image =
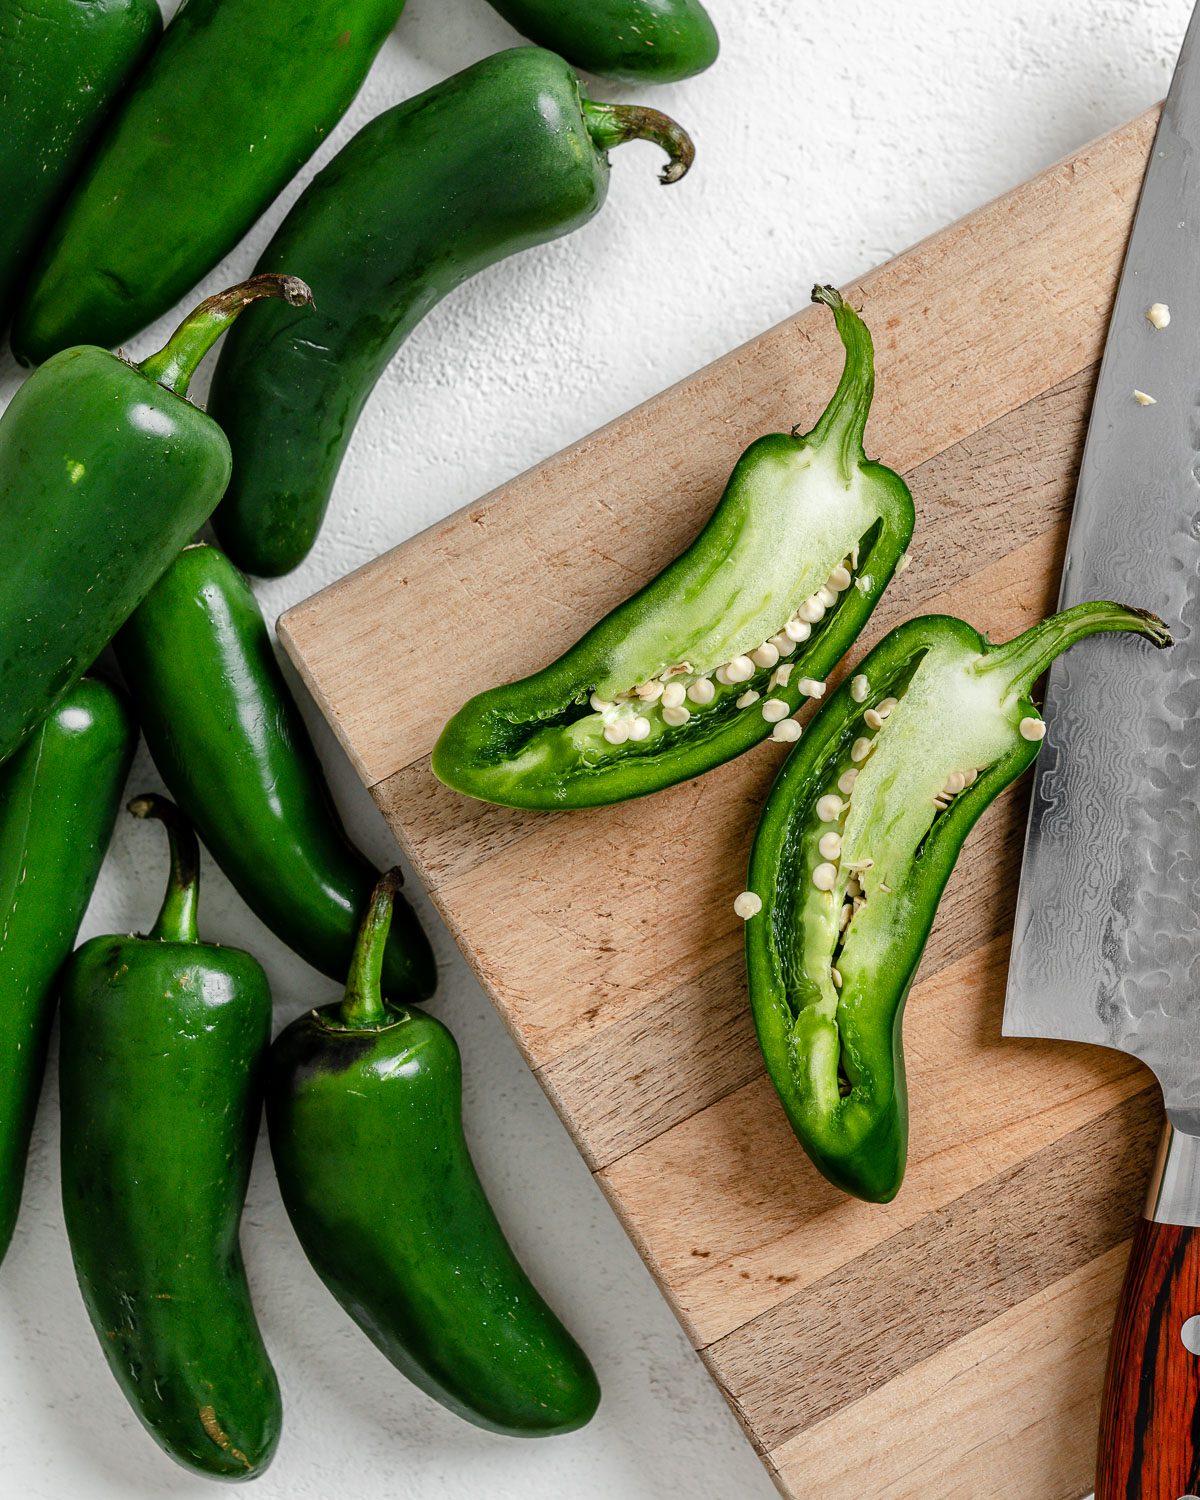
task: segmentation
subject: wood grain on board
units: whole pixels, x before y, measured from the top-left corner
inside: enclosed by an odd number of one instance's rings
[[[906,1033],[913,1111],[908,1181],[896,1202],[881,1209],[844,1199],[809,1168],[764,1077],[744,999],[740,925],[732,912],[759,810],[785,749],[771,743],[695,782],[631,805],[567,814],[528,814],[470,803],[434,781],[427,757],[445,716],[478,689],[541,667],[683,547],[711,509],[740,450],[759,433],[813,422],[837,379],[840,350],[827,312],[810,308],[284,615],[282,640],[784,1495],[936,1500],[1004,1494],[1007,1500],[1071,1500],[1090,1486],[1104,1352],[1124,1257],[1153,1150],[1158,1100],[1146,1073],[1124,1056],[1084,1047],[1000,1038],[1000,1017],[1028,785],[1013,787],[982,820],[950,884],[909,1005]],[[1053,607],[1095,371],[1156,117],[1152,111],[864,278],[849,290],[876,335],[878,380],[867,450],[907,474],[918,508],[912,567],[894,583],[847,667],[889,627],[913,613],[949,609],[1004,639]],[[483,600],[507,629],[477,638],[452,679],[425,642],[452,637]]]

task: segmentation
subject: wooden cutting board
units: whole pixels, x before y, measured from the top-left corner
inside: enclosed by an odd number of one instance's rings
[[[785,748],[771,743],[693,783],[627,806],[566,814],[524,814],[470,803],[434,781],[427,756],[445,717],[478,689],[542,666],[684,546],[710,511],[741,448],[763,431],[811,425],[835,384],[841,358],[828,312],[811,308],[285,614],[280,637],[784,1495],[826,1500],[1073,1499],[1090,1487],[1102,1368],[1113,1305],[1156,1137],[1158,1101],[1148,1074],[1122,1055],[1076,1046],[1000,1039],[1000,1017],[1028,786],[1021,782],[984,818],[952,879],[907,1012],[913,1141],[907,1183],[895,1204],[876,1208],[842,1198],[807,1165],[764,1076],[745,1002],[740,924],[732,913],[759,810]],[[848,291],[876,334],[878,379],[867,449],[907,475],[918,506],[912,568],[894,583],[855,656],[903,617],[935,609],[958,613],[1003,640],[1053,608],[1093,380],[1156,115],[1149,113],[874,272]],[[469,638],[471,651],[428,647]]]

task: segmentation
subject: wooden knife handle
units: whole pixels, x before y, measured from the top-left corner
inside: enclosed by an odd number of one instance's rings
[[[1139,1222],[1116,1313],[1103,1398],[1094,1500],[1177,1500],[1200,1496],[1200,1358],[1186,1347],[1181,1333],[1186,1322],[1200,1313],[1200,1229],[1144,1219]]]

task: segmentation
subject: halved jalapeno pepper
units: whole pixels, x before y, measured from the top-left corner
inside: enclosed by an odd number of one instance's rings
[[[824,693],[824,679],[862,630],[907,546],[913,527],[913,501],[900,475],[864,457],[863,435],[873,391],[873,345],[865,324],[831,287],[817,287],[812,298],[832,309],[845,350],[845,367],[835,394],[812,432],[764,435],[742,455],[711,518],[691,546],[653,581],[603,619],[553,664],[531,676],[475,696],[448,722],[433,753],[433,771],[446,785],[485,801],[525,808],[583,807],[623,801],[684,781],[731,759],[767,737],[794,740],[800,732],[792,717],[805,700]]]
[[[745,918],[750,1001],[766,1066],[797,1136],[817,1168],[839,1188],[869,1201],[889,1201],[901,1187],[907,1150],[907,1105],[901,1031],[903,1008],[942,894],[963,842],[981,813],[1034,759],[1046,729],[1028,694],[1055,656],[1085,636],[1104,631],[1131,631],[1162,647],[1172,639],[1156,616],[1115,604],[1093,601],[1044,620],[1007,644],[995,646],[959,619],[935,615],[911,620],[884,637],[818,715],[775,782],[761,818],[751,856],[748,887],[734,906]]]

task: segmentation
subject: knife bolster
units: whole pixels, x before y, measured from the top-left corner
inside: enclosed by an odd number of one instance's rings
[[[1200,1138],[1175,1129],[1168,1119],[1164,1124],[1144,1210],[1144,1218],[1152,1222],[1200,1228]]]

